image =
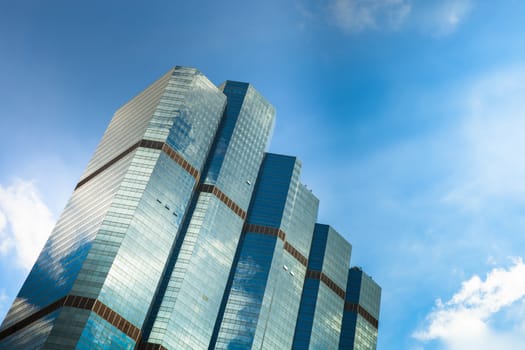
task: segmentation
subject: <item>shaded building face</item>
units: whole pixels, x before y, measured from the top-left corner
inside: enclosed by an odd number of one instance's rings
[[[293,344],[293,349],[338,349],[344,307],[345,289],[347,278],[346,272],[349,266],[351,250],[351,246],[341,235],[328,225],[316,224],[313,234],[313,238],[309,257],[307,270]]]
[[[250,84],[228,81],[217,87],[195,68],[175,67],[116,112],[46,244],[0,328],[0,349],[124,349],[291,348],[295,340],[300,341],[298,323],[304,303],[315,303],[313,322],[307,343],[319,335],[331,339],[328,347],[337,346],[345,299],[337,292],[346,282],[350,252],[348,243],[327,225],[315,225],[319,201],[300,181],[300,162],[294,157],[264,153],[274,124],[274,109]],[[313,271],[322,274],[315,298],[307,299],[305,292]],[[319,332],[321,320],[327,312],[336,319],[329,333]]]
[[[378,333],[378,324],[380,309],[381,288],[374,280],[359,268],[354,267],[349,270],[343,321],[343,325],[340,340],[340,345],[339,349],[368,350],[375,350],[376,348]]]
[[[300,162],[294,157],[266,153],[259,175],[238,253],[236,267],[232,272],[230,284],[223,305],[221,316],[217,321],[215,335],[212,344],[216,349],[257,349],[264,348],[285,349],[291,347],[293,334],[297,317],[306,268],[306,258],[309,246],[317,214],[318,200],[299,183]],[[303,242],[297,241],[298,236]]]

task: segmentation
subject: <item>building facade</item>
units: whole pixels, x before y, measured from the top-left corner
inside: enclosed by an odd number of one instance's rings
[[[361,350],[376,349],[378,333],[378,322],[380,309],[381,289],[377,283],[359,267],[352,267],[348,272],[348,279],[346,293],[343,322],[340,340],[339,350],[348,349]]]
[[[314,229],[306,276],[302,293],[300,309],[295,331],[293,349],[338,349],[344,307],[345,287],[347,283],[347,273],[350,261],[351,245],[337,232],[331,227],[327,225],[316,224]]]
[[[274,124],[274,109],[251,84],[228,81],[217,87],[195,68],[175,67],[117,111],[36,262],[0,328],[0,349],[324,349],[341,347],[344,338],[360,329],[360,322],[347,321],[347,304],[362,305],[375,320],[375,345],[380,299],[349,299],[349,292],[357,288],[347,274],[350,258],[350,244],[329,226],[316,224],[319,201],[300,181],[300,162],[294,157],[265,153]],[[371,284],[359,282],[364,294]]]

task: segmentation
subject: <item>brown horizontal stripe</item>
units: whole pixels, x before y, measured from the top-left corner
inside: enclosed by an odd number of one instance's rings
[[[332,280],[325,274],[323,272],[312,270],[307,270],[306,274],[306,278],[311,278],[320,280],[333,291],[339,296],[343,299],[344,299],[346,294],[345,290],[340,287]]]
[[[139,350],[166,350],[168,349],[159,344],[150,343],[146,342],[142,342],[137,348]]]
[[[367,321],[376,329],[378,329],[378,320],[374,317],[364,308],[360,305],[355,303],[347,302],[345,302],[345,311],[348,311],[352,312],[357,313],[360,315]]]
[[[217,187],[213,185],[207,184],[200,184],[199,190],[202,192],[215,194],[214,195],[225,204],[236,214],[244,220],[245,220],[246,216],[246,212],[241,208],[232,200],[226,195]]]
[[[96,299],[70,295],[66,297],[64,306],[68,306],[82,309],[91,310],[135,341],[141,338],[141,333],[140,329],[103,303]]]
[[[139,141],[124,151],[108,162],[100,167],[100,168],[96,170],[78,183],[75,188],[75,190],[82,186],[89,181],[102,172],[134,150],[139,146],[140,142],[141,141]]]
[[[177,152],[165,143],[164,143],[161,149],[173,160],[177,163],[198,181],[199,177],[199,171],[194,167],[185,159]]]
[[[37,320],[54,311],[62,306],[65,299],[65,297],[52,303],[30,315],[21,320],[9,327],[5,329],[0,332],[0,340],[5,338],[24,328]]]
[[[164,142],[150,140],[146,140],[144,139],[138,142],[138,147],[142,147],[147,148],[161,150],[165,144],[164,143]]]
[[[296,248],[292,246],[289,242],[285,241],[284,244],[284,249],[288,252],[302,264],[302,265],[307,266],[308,261],[306,257],[299,252]]]
[[[250,224],[246,223],[244,227],[244,231],[247,232],[259,233],[261,234],[268,235],[280,238],[283,241],[285,241],[286,235],[281,229],[270,227],[260,225]]]
[[[194,167],[186,160],[178,152],[174,150],[167,144],[163,142],[158,141],[146,140],[142,140],[134,144],[111,160],[106,163],[82,180],[76,185],[75,189],[77,189],[86,183],[133,151],[139,147],[161,150],[165,153],[185,170],[198,181],[200,175],[198,170]]]
[[[320,280],[320,278],[321,272],[313,270],[307,270],[306,273],[305,278],[310,278]]]
[[[78,296],[68,295],[52,303],[47,306],[23,319],[10,327],[0,332],[0,339],[2,339],[13,334],[19,330],[27,326],[50,313],[62,307],[71,307],[80,309],[91,310],[106,321],[114,326],[136,342],[141,338],[141,332],[139,328],[135,326],[106,305],[98,300],[96,299]]]
[[[245,223],[243,230],[245,232],[249,232],[262,234],[277,237],[283,241],[284,241],[284,249],[288,252],[297,260],[303,265],[307,266],[308,259],[303,255],[294,247],[288,242],[286,240],[286,233],[280,229],[277,228],[260,225]]]

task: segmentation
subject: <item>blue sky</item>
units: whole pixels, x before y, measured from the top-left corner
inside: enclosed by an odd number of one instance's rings
[[[352,264],[362,266],[383,288],[379,349],[525,349],[525,201],[525,136],[525,26],[523,18],[525,2],[514,0],[495,1],[467,0],[302,0],[253,2],[241,1],[111,1],[32,1],[0,2],[0,277],[0,319],[8,309],[115,110],[174,65],[195,66],[217,84],[227,79],[251,82],[277,109],[277,122],[270,151],[296,155],[303,161],[303,180],[321,200],[319,221],[331,224],[353,243]]]

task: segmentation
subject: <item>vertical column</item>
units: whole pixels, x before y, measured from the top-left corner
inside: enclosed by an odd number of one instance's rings
[[[140,331],[168,256],[187,208],[223,113],[226,97],[198,71],[190,68],[176,67],[117,111],[46,245],[12,308],[12,315],[2,326],[8,333],[17,328],[31,329],[32,336],[9,336],[0,344],[13,349],[43,346],[47,349],[92,348],[110,346],[115,349],[132,347],[140,336]],[[176,133],[179,144],[174,144],[169,137]]]
[[[296,190],[291,192],[288,199],[290,203],[285,209],[282,227],[286,235],[284,241],[277,242],[281,256],[277,255],[279,259],[275,259],[272,268],[271,279],[268,284],[268,292],[265,296],[258,327],[254,338],[253,349],[262,349],[291,348],[293,339],[293,335],[296,324],[308,261],[307,259],[313,230],[317,216],[319,201],[308,188],[294,179],[297,184]]]
[[[294,336],[293,349],[334,349],[338,348],[344,306],[345,290],[340,286],[346,286],[347,278],[346,271],[350,262],[351,246],[344,238],[328,225],[316,224],[308,263],[308,267],[302,295],[300,309]]]
[[[224,95],[198,71],[190,68],[175,67],[155,108],[145,127],[142,138],[133,154],[133,159],[108,211],[82,269],[71,291],[73,295],[95,298],[139,330],[142,326],[153,298],[171,248],[177,236],[182,219],[186,212],[193,192],[220,121],[225,103]],[[115,348],[126,347],[137,341],[139,335],[123,337],[122,330],[101,320],[100,316],[92,313],[87,321],[77,346],[89,348],[93,339],[104,339]],[[63,336],[60,327],[56,327],[58,344]],[[132,129],[136,127],[136,123],[129,117],[127,127]],[[171,142],[174,133],[179,143]],[[54,342],[53,332],[47,343]],[[139,110],[149,103],[142,101]],[[64,319],[64,328],[70,327]]]
[[[240,245],[237,261],[231,279],[230,287],[216,325],[216,332],[210,348],[222,349],[237,348],[290,348],[300,297],[300,291],[304,277],[305,266],[284,249],[288,234],[282,229],[291,227],[290,222],[299,221],[308,227],[302,232],[303,240],[309,241],[317,212],[317,199],[312,195],[307,198],[298,195],[300,162],[294,157],[272,154],[266,154],[259,176],[244,230],[243,240]],[[285,303],[287,307],[282,307],[281,303]]]
[[[377,345],[378,327],[381,293],[381,289],[375,281],[358,267],[352,267],[348,273],[348,279],[345,303],[345,307],[340,340],[339,349],[362,350],[375,350]]]
[[[208,347],[221,303],[257,175],[273,124],[274,110],[252,86],[246,83],[226,82],[220,88],[227,97],[227,106],[206,167],[205,175],[193,203],[193,210],[185,225],[184,234],[178,241],[169,266],[164,275],[164,282],[160,289],[145,332],[144,348],[155,344],[171,349],[187,348],[204,349]]]

